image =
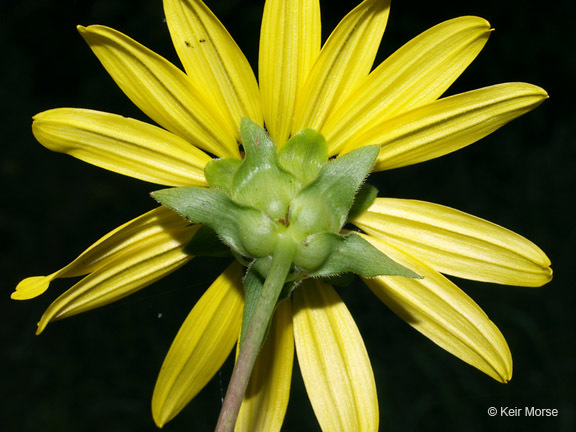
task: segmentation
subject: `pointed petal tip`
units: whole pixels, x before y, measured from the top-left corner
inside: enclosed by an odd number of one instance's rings
[[[482,17],[474,15],[464,15],[459,17],[458,17],[445,21],[445,23],[452,22],[468,20],[469,21],[476,21],[478,27],[483,27],[487,30],[485,31],[491,33],[494,29],[488,20]]]
[[[32,116],[33,124],[40,120],[42,119],[44,112],[40,112]]]
[[[502,338],[498,348],[500,353],[499,358],[492,358],[492,361],[482,364],[468,363],[500,383],[506,384],[511,380],[513,372],[513,365],[512,354],[506,341],[501,334]]]
[[[161,400],[158,396],[157,390],[158,382],[157,382],[152,396],[151,405],[151,411],[154,423],[161,430],[165,425],[171,421],[178,415],[179,411],[173,412],[173,406],[172,408],[167,404],[165,400]]]
[[[512,377],[512,360],[510,357],[510,362],[508,366],[507,364],[503,374],[499,374],[499,375],[496,380],[503,384],[507,384],[511,381]]]
[[[538,96],[542,99],[538,103],[545,100],[549,98],[549,95],[546,90],[539,86],[529,83],[519,82],[508,83],[512,89],[523,90],[525,91],[526,95]]]
[[[108,26],[96,24],[92,24],[87,26],[79,25],[76,26],[77,30],[82,34],[91,33],[96,33],[99,29],[102,30],[111,30],[116,31]]]
[[[50,284],[53,279],[53,275],[48,276],[35,276],[27,278],[21,281],[17,286],[15,290],[11,295],[12,300],[26,300],[34,298],[44,293],[48,288]]]
[[[115,31],[115,30],[103,25],[94,24],[86,26],[78,25],[76,26],[77,30],[84,39],[88,42],[88,38],[92,36],[98,36],[98,32],[99,33],[103,30],[110,30]]]
[[[154,401],[153,399],[152,406],[152,415],[154,422],[159,429],[162,429],[165,424],[166,424],[168,420],[164,417],[160,415],[160,414],[155,407]]]
[[[44,330],[47,324],[46,322],[43,322],[42,318],[37,324],[37,329],[35,333],[36,336],[39,336]]]
[[[491,25],[489,21],[486,19],[482,17],[475,17],[479,20],[481,20],[484,25],[488,30],[490,32],[492,32],[494,29]]]
[[[53,310],[52,307],[53,303],[44,313],[37,324],[37,329],[35,335],[37,336],[43,333],[49,323],[57,320],[61,318],[61,315],[58,314],[58,311]]]
[[[95,27],[93,25],[91,26],[87,26],[77,25],[76,29],[80,35],[89,46],[90,44],[89,40],[91,32],[91,27]]]
[[[534,267],[531,272],[527,272],[525,276],[517,280],[506,283],[507,285],[528,287],[529,288],[538,288],[542,287],[552,281],[553,277],[553,270],[550,266],[550,263],[547,256],[543,255],[546,261],[541,262],[533,261]],[[536,267],[540,265],[540,268]]]
[[[547,284],[552,281],[553,277],[553,270],[550,266],[549,268],[549,263],[548,266],[543,266],[543,274],[542,281],[538,284],[534,286],[536,287],[541,287]]]
[[[507,384],[511,381],[512,377],[512,360],[510,356],[505,360],[509,361],[507,363],[492,365],[492,369],[487,369],[479,367],[478,368],[479,371],[489,376],[498,382],[503,384]],[[477,366],[472,364],[473,366]]]
[[[549,95],[546,90],[538,86],[533,86],[535,89],[535,93],[543,97],[541,98],[544,100],[549,98]]]
[[[87,38],[91,32],[91,28],[96,26],[92,25],[86,26],[81,25],[77,25],[76,28],[81,37],[87,42]]]

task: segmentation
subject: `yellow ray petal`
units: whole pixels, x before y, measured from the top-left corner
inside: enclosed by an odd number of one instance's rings
[[[218,156],[239,156],[235,134],[235,130],[230,123],[225,121],[220,109],[215,102],[202,97],[185,74],[165,59],[123,34],[110,28],[102,26],[90,26],[86,28],[78,26],[80,33],[111,76],[126,95],[145,113],[160,125],[194,145]]]
[[[312,69],[297,99],[292,130],[293,134],[305,128],[321,130],[327,116],[353,89],[370,72],[387,22],[390,4],[390,0],[365,0],[345,17],[333,32],[323,47],[318,59]]]
[[[14,292],[12,292],[11,297],[14,300],[26,300],[37,297],[45,292],[48,288],[53,279],[58,278],[58,272],[45,276],[35,276],[26,278],[19,282]]]
[[[318,421],[323,431],[377,431],[379,419],[376,389],[371,366],[362,338],[347,308],[332,287],[317,280],[310,280],[294,291],[294,334],[298,359],[305,385]]]
[[[10,298],[18,300],[26,300],[37,296],[45,292],[52,280],[56,278],[63,278],[81,276],[100,269],[108,265],[125,252],[129,251],[134,247],[138,247],[139,243],[155,237],[160,233],[167,233],[177,230],[185,229],[189,223],[174,212],[164,207],[159,207],[122,225],[108,233],[88,248],[69,264],[51,275],[30,277],[20,282]]]
[[[262,431],[271,432],[280,431],[288,403],[291,383],[294,348],[291,301],[286,300],[279,305],[275,313],[273,322],[266,341],[257,359],[241,408],[235,429],[236,432],[243,432]]]
[[[381,145],[381,149],[373,171],[390,169],[418,163],[444,155],[462,148],[479,140],[515,118],[535,108],[548,97],[546,92],[539,87],[524,83],[506,83],[480,89],[444,98],[432,103],[422,106],[379,123],[362,133],[350,139],[343,151],[345,153],[362,146],[373,144]]]
[[[164,0],[164,8],[167,22],[175,48],[188,75],[205,99],[212,101],[223,112],[227,122],[238,134],[241,118],[245,116],[262,125],[262,117],[258,85],[253,72],[246,58],[226,29],[201,0]]]
[[[214,282],[192,309],[176,336],[164,361],[157,380],[152,400],[152,412],[156,424],[161,427],[179,413],[185,406],[208,382],[220,368],[232,350],[240,332],[243,306],[243,299],[241,279],[242,275],[241,266],[235,262]]]
[[[295,102],[296,98],[320,52],[321,34],[320,6],[318,0],[269,0],[265,3],[260,40],[259,61],[259,77],[264,117],[267,129],[274,141],[280,146],[287,140],[290,134]]]
[[[490,33],[490,24],[482,18],[469,16],[453,19],[439,24],[416,37],[399,49],[382,63],[342,102],[337,111],[330,115],[321,131],[327,139],[331,154],[339,153],[349,139],[376,123],[419,106],[432,102],[441,96],[474,59],[485,45]]]
[[[48,307],[38,324],[37,334],[41,333],[49,322],[64,318],[97,308],[121,299],[147,286],[171,273],[193,258],[182,250],[189,242],[199,227],[196,225],[164,231],[159,231],[116,255],[113,261],[91,273],[61,295]]]
[[[529,286],[540,286],[550,281],[552,276],[549,259],[540,248],[520,235],[487,221],[441,205],[411,200],[377,198],[373,205],[365,212],[352,222],[368,233],[387,242],[427,263],[437,271],[464,278],[510,285]]]
[[[371,236],[363,236],[371,243],[394,260],[423,276],[423,280],[390,276],[386,277],[382,276],[364,281],[380,299],[394,312],[417,330],[447,351],[497,380],[501,382],[508,382],[512,375],[512,358],[507,343],[499,330],[478,305],[455,285],[443,276],[420,261]]]
[[[61,108],[43,112],[34,116],[33,132],[37,140],[43,145],[51,150],[66,153],[97,166],[122,174],[158,184],[170,186],[207,186],[203,171],[206,164],[212,158],[181,138],[155,126],[136,120],[108,113],[83,109]]]

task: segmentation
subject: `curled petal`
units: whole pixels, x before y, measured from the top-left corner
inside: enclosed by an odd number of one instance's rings
[[[290,135],[296,97],[303,85],[320,51],[321,37],[320,4],[318,0],[268,0],[265,4],[261,30],[259,56],[259,77],[263,109],[266,126],[274,142],[279,146],[283,145]]]
[[[269,432],[280,431],[284,418],[289,399],[294,351],[294,344],[291,301],[285,300],[278,306],[266,341],[260,352],[252,373],[235,428],[236,432],[264,431]]]
[[[318,280],[309,280],[294,291],[294,333],[298,359],[305,385],[317,418],[323,431],[377,431],[379,419],[376,389],[371,365],[362,338],[350,313],[334,289]]]
[[[352,222],[366,232],[387,242],[427,263],[436,270],[448,274],[468,279],[512,285],[525,286],[540,286],[550,281],[552,276],[549,259],[540,248],[520,235],[487,221],[441,205],[411,200],[377,198],[372,206]]]
[[[187,226],[167,231],[160,231],[153,235],[149,236],[119,253],[105,266],[99,268],[91,273],[61,295],[48,307],[38,324],[37,334],[41,333],[49,322],[85,312],[105,305],[121,299],[136,292],[171,273],[192,259],[193,257],[185,253],[183,249],[189,243],[199,226]]]
[[[165,236],[174,231],[178,232],[186,229],[189,224],[186,220],[167,208],[159,207],[124,224],[105,235],[78,256],[74,261],[51,275],[30,277],[20,282],[11,297],[17,300],[24,300],[36,297],[46,291],[51,281],[57,278],[65,278],[85,275],[105,267],[124,254],[130,254],[133,248],[138,248],[140,244],[160,235]]]
[[[81,34],[111,76],[126,95],[146,114],[163,127],[194,145],[218,156],[239,156],[235,134],[235,130],[230,123],[223,120],[221,108],[212,101],[204,99],[185,74],[165,59],[123,34],[108,27],[97,26],[78,27]]]
[[[152,413],[156,423],[160,428],[178,414],[188,403],[210,380],[220,368],[232,350],[240,332],[243,306],[243,298],[241,284],[242,273],[240,264],[234,262],[210,287],[196,304],[182,325],[176,336],[164,361],[157,380],[152,400]]]
[[[51,150],[69,154],[94,165],[119,173],[146,181],[169,186],[207,186],[203,170],[205,165],[212,159],[206,154],[181,138],[155,126],[136,120],[108,113],[83,109],[62,108],[50,110],[34,116],[33,131],[36,139],[43,145]]]
[[[315,64],[297,99],[292,130],[292,135],[305,128],[320,130],[329,114],[357,85],[370,72],[388,19],[390,0],[365,0],[353,10],[340,22],[323,47]]]
[[[393,259],[423,276],[423,279],[411,279],[399,277],[383,276],[363,280],[372,290],[389,308],[410,325],[447,351],[497,380],[504,383],[510,381],[512,374],[512,360],[510,351],[503,335],[477,304],[449,280],[422,262],[371,236],[365,236],[366,239]]]
[[[490,34],[490,24],[482,18],[467,16],[450,20],[437,25],[408,42],[383,62],[340,104],[338,109],[330,115],[321,131],[325,136],[329,145],[331,154],[339,153],[350,138],[384,120],[414,108],[434,101],[441,96],[475,58],[484,46]]]
[[[544,90],[536,86],[524,83],[507,83],[484,88],[444,98],[383,121],[362,133],[350,139],[342,152],[347,153],[355,148],[373,144],[381,145],[381,149],[373,171],[379,171],[414,164],[442,156],[460,149],[481,139],[512,120],[535,108],[548,97]]]
[[[247,117],[262,125],[262,117],[258,86],[255,76],[246,58],[231,36],[215,15],[199,0],[163,0],[166,18],[175,48],[188,76],[192,80],[204,99],[214,101],[227,121],[227,129],[237,130],[242,117]]]

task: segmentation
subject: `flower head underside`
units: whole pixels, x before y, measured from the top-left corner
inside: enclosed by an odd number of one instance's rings
[[[266,0],[262,22],[257,79],[244,55],[221,23],[201,0],[164,0],[166,19],[183,70],[122,33],[104,26],[79,27],[79,32],[121,90],[157,125],[94,110],[59,107],[34,116],[33,133],[41,145],[115,172],[169,188],[153,194],[163,205],[131,220],[102,237],[68,265],[50,275],[23,279],[11,297],[24,300],[43,294],[55,278],[82,277],[50,305],[39,322],[38,334],[51,322],[114,302],[143,288],[190,262],[196,254],[229,254],[232,262],[195,304],[173,342],[159,374],[152,401],[153,419],[160,427],[177,415],[218,371],[243,334],[250,297],[246,291],[272,272],[276,245],[289,247],[291,263],[268,333],[253,370],[235,430],[280,430],[288,403],[294,351],[321,430],[377,431],[379,420],[375,381],[366,349],[351,315],[330,281],[349,272],[358,275],[385,305],[436,344],[497,380],[506,383],[512,376],[511,353],[502,334],[475,302],[444,275],[514,286],[541,286],[551,279],[550,261],[538,247],[525,238],[493,223],[441,205],[406,199],[376,197],[376,190],[364,182],[367,174],[420,163],[468,146],[542,103],[548,96],[542,88],[526,83],[499,84],[442,98],[443,94],[480,52],[492,31],[487,21],[470,15],[446,21],[415,37],[378,65],[373,64],[388,20],[389,0],[365,0],[345,16],[322,45],[319,0]]]

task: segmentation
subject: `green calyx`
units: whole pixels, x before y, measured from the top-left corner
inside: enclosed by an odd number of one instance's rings
[[[347,220],[363,212],[374,201],[377,191],[374,187],[363,184],[373,165],[378,154],[378,146],[363,147],[329,161],[326,141],[322,135],[309,128],[293,136],[279,149],[260,126],[245,118],[241,121],[240,133],[245,153],[244,160],[226,158],[210,161],[204,170],[210,188],[184,187],[161,190],[151,194],[161,204],[173,209],[192,222],[211,228],[199,232],[204,239],[193,240],[187,250],[195,254],[202,254],[202,242],[207,243],[208,255],[223,255],[222,247],[214,240],[216,236],[244,263],[250,265],[251,271],[266,278],[270,270],[276,245],[289,245],[292,250],[290,269],[286,277],[285,282],[298,281],[306,277],[329,277],[345,273],[354,273],[366,277],[382,275],[419,276],[393,261],[354,233],[339,234]]]

